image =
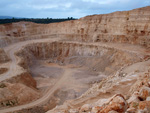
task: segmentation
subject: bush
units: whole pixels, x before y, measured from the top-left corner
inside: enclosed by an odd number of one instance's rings
[[[3,83],[1,83],[0,86],[0,88],[3,88],[7,86]]]

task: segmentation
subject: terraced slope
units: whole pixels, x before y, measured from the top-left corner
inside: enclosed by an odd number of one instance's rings
[[[53,112],[72,112],[93,112],[106,113],[113,110],[120,113],[134,110],[132,109],[136,101],[135,111],[149,110],[149,99],[149,70],[150,60],[149,62],[150,54],[149,46],[150,30],[150,7],[145,7],[143,8],[135,9],[130,11],[120,12],[116,12],[109,14],[88,16],[77,20],[59,23],[56,23],[44,25],[27,22],[23,22],[1,25],[0,26],[0,106],[0,112],[11,112],[26,109],[33,108],[37,106],[44,111]],[[138,96],[134,95],[136,87],[140,89],[136,92],[139,92]],[[123,104],[122,109],[116,108],[116,107]],[[137,86],[145,80],[141,87]],[[116,106],[112,106],[111,102],[116,104]],[[143,109],[140,107],[144,104],[145,105]],[[146,91],[142,88],[146,86]],[[145,102],[141,106],[141,101]],[[113,96],[113,95],[118,94],[120,95]],[[138,97],[136,98],[130,98],[131,97]],[[139,80],[138,83],[135,81]],[[96,104],[95,102],[99,100]],[[55,106],[59,105],[59,107]]]

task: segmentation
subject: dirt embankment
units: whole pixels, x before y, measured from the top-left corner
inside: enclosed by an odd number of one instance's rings
[[[1,93],[0,98],[0,107],[7,107],[5,106],[9,107],[18,105],[27,103],[37,99],[40,96],[36,88],[36,82],[31,76],[29,73],[24,73],[22,74],[17,76],[10,79],[4,81],[0,83],[0,95]]]

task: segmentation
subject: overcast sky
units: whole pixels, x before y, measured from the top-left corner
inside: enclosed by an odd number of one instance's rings
[[[53,18],[58,18],[73,17],[78,18],[83,17],[87,15],[98,14],[102,14],[109,13],[115,11],[131,10],[132,9],[146,6],[150,6],[150,0],[0,0],[0,16],[5,16],[22,17],[41,18],[48,18],[46,17]]]

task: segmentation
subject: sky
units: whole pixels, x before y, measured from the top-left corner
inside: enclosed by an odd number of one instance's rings
[[[69,17],[80,18],[88,15],[99,14],[103,14],[110,13],[116,11],[122,11],[129,10],[137,8],[146,6],[150,6],[150,0],[0,0],[0,16],[11,16],[16,17],[35,18],[48,18],[46,17],[53,18],[65,18]]]

